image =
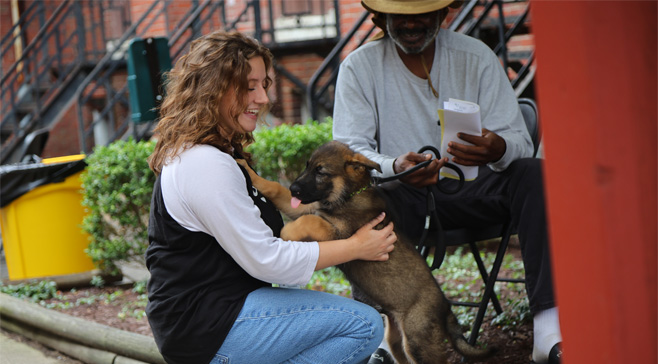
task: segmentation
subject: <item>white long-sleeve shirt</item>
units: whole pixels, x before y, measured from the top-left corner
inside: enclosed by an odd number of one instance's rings
[[[166,209],[175,221],[190,231],[206,233],[214,237],[224,250],[247,272],[255,278],[272,283],[292,285],[305,285],[310,279],[319,257],[319,245],[315,242],[285,241],[274,236],[272,231],[260,217],[260,211],[247,193],[245,177],[232,157],[211,146],[205,145],[195,145],[170,161],[161,170],[161,186]]]
[[[408,152],[416,152],[423,146],[429,145],[440,149],[441,134],[437,110],[443,108],[443,103],[451,98],[474,102],[480,105],[482,126],[501,136],[506,141],[506,151],[500,160],[488,165],[494,171],[502,171],[515,159],[532,156],[533,146],[522,117],[515,94],[495,54],[482,41],[441,28],[435,41],[436,51],[429,75],[440,97],[434,97],[427,80],[415,75],[403,64],[390,37],[368,43],[351,53],[340,66],[335,96],[333,135],[334,139],[344,142],[353,149],[381,165],[383,178],[393,175],[393,163],[395,158]],[[377,125],[379,125],[380,150],[377,151]]]

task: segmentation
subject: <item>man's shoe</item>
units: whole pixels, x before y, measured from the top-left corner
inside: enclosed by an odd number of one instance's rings
[[[367,363],[368,364],[394,364],[396,363],[394,359],[391,354],[384,349],[382,348],[378,348],[371,356],[371,357]]]
[[[556,343],[551,349],[549,353],[549,355],[548,364],[560,364],[562,355],[561,343]]]
[[[548,361],[544,364],[561,364],[562,351],[561,347],[561,343],[558,343],[553,346],[549,352],[548,359]],[[530,364],[541,364],[543,363],[538,363],[534,361],[531,361]]]

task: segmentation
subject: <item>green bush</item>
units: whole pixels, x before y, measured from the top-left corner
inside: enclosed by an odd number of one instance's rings
[[[254,156],[254,168],[258,174],[267,179],[277,181],[288,186],[304,168],[309,157],[316,148],[332,139],[332,120],[329,116],[324,122],[310,121],[305,124],[284,124],[274,127],[261,128],[253,132],[255,142],[246,149]]]
[[[29,282],[5,286],[0,281],[0,292],[22,299],[34,302],[38,302],[52,298],[57,298],[61,297],[60,293],[58,292],[56,282],[46,280],[38,281],[34,280]]]
[[[129,140],[116,142],[104,147],[98,147],[86,160],[88,165],[82,176],[83,204],[87,209],[87,214],[83,221],[83,230],[90,235],[90,243],[86,251],[96,266],[108,273],[118,273],[118,264],[124,262],[137,262],[143,264],[144,251],[148,245],[147,227],[150,203],[155,176],[148,168],[147,159],[154,149],[155,142],[137,142]],[[303,169],[313,150],[331,140],[332,121],[328,117],[325,122],[310,121],[305,124],[290,125],[286,124],[270,128],[261,128],[254,132],[255,143],[246,149],[254,155],[254,168],[263,177],[289,184]]]
[[[147,228],[150,203],[155,176],[148,167],[147,158],[154,151],[155,142],[136,142],[131,139],[127,141],[118,141],[103,147],[97,147],[91,155],[86,158],[88,166],[81,176],[83,191],[83,204],[87,209],[87,214],[83,220],[83,230],[90,235],[90,243],[86,251],[98,268],[109,273],[118,273],[117,263],[130,261],[144,263],[144,253],[148,243]]]

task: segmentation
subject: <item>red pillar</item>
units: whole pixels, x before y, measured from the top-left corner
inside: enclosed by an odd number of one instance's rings
[[[531,5],[537,56],[537,91],[545,145],[546,188],[556,290],[563,334],[564,364],[597,363],[657,363],[657,223],[657,32],[657,3],[653,1],[533,1]]]

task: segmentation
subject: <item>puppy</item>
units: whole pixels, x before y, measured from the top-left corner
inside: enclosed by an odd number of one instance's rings
[[[397,230],[398,239],[386,262],[353,261],[339,265],[354,289],[364,296],[364,301],[380,309],[388,319],[386,338],[397,363],[447,364],[446,346],[450,344],[461,354],[468,359],[481,359],[493,354],[494,348],[480,349],[468,344],[448,301],[444,295],[426,263],[412,244]],[[287,223],[280,234],[285,240],[310,241],[321,241],[347,238],[386,209],[386,202],[379,188],[371,184],[371,170],[381,171],[378,164],[355,152],[343,143],[332,141],[320,147],[312,154],[306,168],[288,189],[276,182],[266,180],[257,175],[241,161],[248,171],[253,184],[258,190],[276,205],[278,209],[294,221]],[[387,212],[387,217],[378,228],[386,225],[393,214]]]

